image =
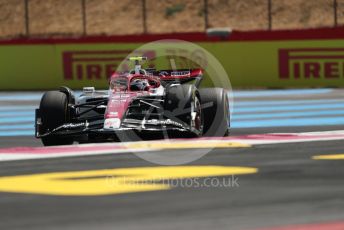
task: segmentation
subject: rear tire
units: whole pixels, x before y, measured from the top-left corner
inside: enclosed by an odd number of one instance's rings
[[[227,90],[220,88],[206,88],[202,89],[199,89],[204,117],[204,136],[213,137],[221,137],[229,135],[230,119],[229,108],[229,99]]]
[[[53,130],[59,126],[69,121],[68,112],[68,99],[65,93],[57,91],[49,91],[44,94],[41,100],[40,105],[40,110],[42,125],[42,131],[45,133]],[[73,143],[73,139],[69,138],[54,136],[47,136],[41,138],[42,142],[45,146],[62,145],[67,145]]]

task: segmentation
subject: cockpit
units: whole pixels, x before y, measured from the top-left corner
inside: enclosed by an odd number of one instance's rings
[[[159,81],[155,79],[141,78],[135,78],[121,77],[117,77],[110,80],[110,89],[116,92],[121,91],[149,91],[150,89],[159,87],[160,85]]]
[[[110,81],[110,89],[115,92],[122,91],[144,91],[155,92],[161,85],[160,79],[150,74],[144,69],[142,69],[139,62],[148,59],[145,57],[130,57],[129,60],[135,62],[135,69],[131,70],[127,73],[115,74]]]

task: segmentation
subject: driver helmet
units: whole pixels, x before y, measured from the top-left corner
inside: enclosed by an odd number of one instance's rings
[[[149,89],[149,84],[147,80],[145,79],[137,79],[133,80],[130,84],[130,89],[133,91],[145,91]]]

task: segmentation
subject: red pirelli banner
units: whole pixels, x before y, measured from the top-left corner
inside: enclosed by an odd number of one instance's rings
[[[289,79],[292,77],[295,79],[305,78],[306,79],[322,79],[320,78],[329,79],[338,79],[344,77],[344,48],[303,48],[299,49],[279,49],[279,73],[281,79]]]
[[[23,90],[54,89],[62,85],[77,89],[87,86],[93,86],[106,89],[108,78],[120,65],[127,55],[135,50],[135,55],[143,55],[152,60],[146,66],[161,68],[169,68],[168,59],[172,51],[167,49],[164,54],[168,58],[164,61],[156,59],[157,53],[153,50],[136,50],[147,42],[163,39],[179,39],[193,42],[210,52],[222,65],[230,78],[231,83],[233,87],[244,88],[269,87],[273,88],[296,87],[344,87],[344,28],[332,29],[289,31],[265,32],[234,32],[227,38],[208,37],[202,33],[165,35],[127,36],[69,39],[14,40],[0,41],[0,89],[5,90]],[[179,60],[177,68],[185,68],[183,60]],[[204,80],[204,86],[210,85],[209,80]],[[121,68],[129,69],[131,67],[124,64]]]

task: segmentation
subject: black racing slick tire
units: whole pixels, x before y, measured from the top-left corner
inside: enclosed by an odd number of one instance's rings
[[[188,127],[191,131],[191,132],[197,136],[201,136],[203,133],[203,117],[200,98],[198,91],[194,85],[184,84],[186,85],[177,85],[169,87],[167,89],[164,108],[165,112],[165,116],[170,119],[184,125],[184,127]]]
[[[210,137],[221,137],[229,135],[230,119],[229,106],[229,100],[228,91],[224,89],[220,88],[202,88],[204,89],[199,89],[199,91],[202,103],[202,108],[204,116],[204,131],[203,135]]]
[[[42,129],[44,133],[51,131],[68,121],[68,99],[65,93],[57,91],[47,91],[43,96],[40,103],[40,110],[42,126]],[[47,136],[41,138],[42,142],[45,146],[62,145],[67,145],[73,143],[73,139],[64,137],[56,136]]]

